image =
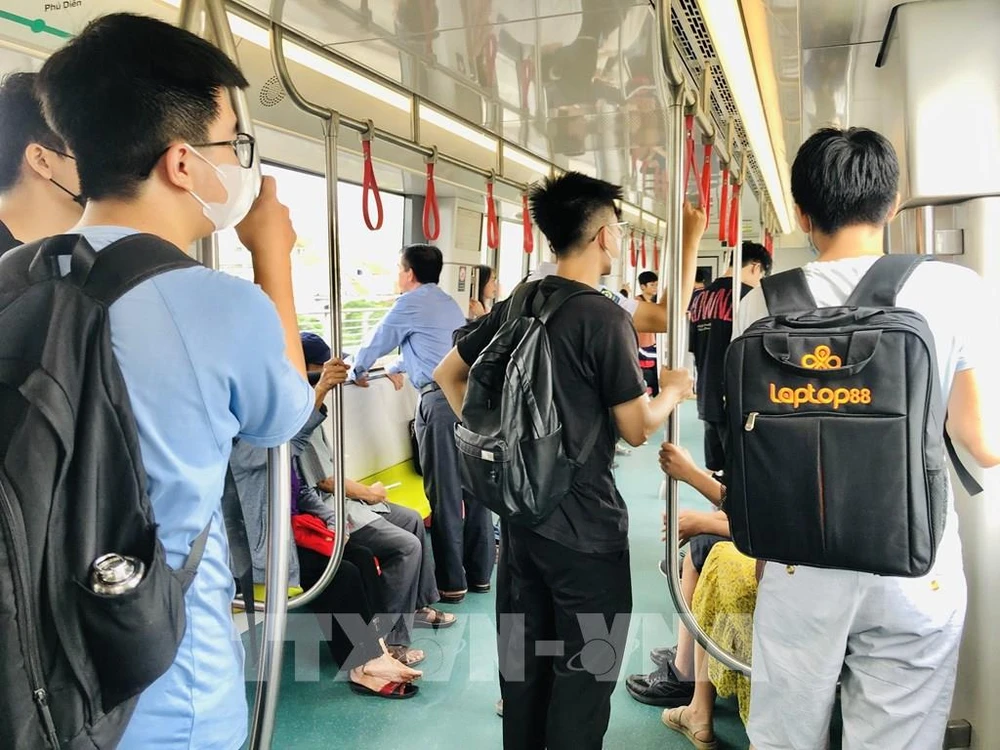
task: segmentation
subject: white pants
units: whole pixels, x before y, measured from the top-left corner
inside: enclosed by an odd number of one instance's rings
[[[754,618],[751,699],[748,735],[756,750],[820,750],[828,746],[829,726],[839,678],[844,728],[843,750],[941,750],[954,690],[960,644],[966,609],[966,586],[960,553],[940,556],[933,572],[924,577],[913,579],[767,563],[760,583]]]

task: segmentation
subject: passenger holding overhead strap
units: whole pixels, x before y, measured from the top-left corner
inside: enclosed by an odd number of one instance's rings
[[[819,257],[816,262],[766,281],[744,299],[727,360],[727,405],[730,429],[727,509],[736,546],[751,556],[779,562],[765,563],[754,616],[752,701],[747,733],[757,750],[824,747],[838,679],[842,674],[843,748],[941,748],[952,699],[966,604],[966,590],[956,512],[945,459],[945,409],[950,433],[984,467],[1000,464],[1000,451],[985,438],[979,376],[997,326],[984,281],[971,270],[914,256],[882,256],[884,228],[896,209],[899,168],[891,143],[874,131],[821,129],[802,144],[792,169],[792,187],[799,223]]]
[[[54,732],[64,744],[88,734],[95,747],[236,750],[246,739],[247,715],[242,646],[230,615],[234,588],[220,502],[233,438],[269,448],[287,441],[297,433],[313,409],[313,394],[306,381],[292,298],[290,254],[295,239],[286,208],[277,201],[273,180],[266,180],[254,203],[253,139],[240,133],[226,88],[248,85],[236,65],[211,44],[187,32],[151,18],[116,13],[95,20],[44,64],[37,82],[45,113],[76,158],[87,208],[73,235],[60,236],[53,247],[67,285],[114,270],[111,263],[123,263],[137,283],[116,299],[105,299],[112,361],[103,372],[112,384],[119,372],[126,394],[118,400],[121,430],[134,418],[137,436],[125,457],[100,453],[100,442],[119,434],[110,422],[79,423],[76,450],[66,458],[74,472],[99,471],[119,478],[112,483],[83,481],[89,474],[67,474],[74,493],[62,507],[85,513],[85,492],[112,499],[125,476],[149,491],[146,538],[116,540],[135,526],[119,517],[95,514],[49,530],[45,570],[52,574],[61,559],[68,566],[48,602],[35,602],[44,621],[73,630],[78,619],[64,612],[79,601],[89,562],[99,554],[119,551],[139,558],[150,571],[163,562],[176,572],[204,545],[203,556],[183,599],[177,641],[132,642],[133,653],[116,653],[127,641],[104,632],[65,633],[43,662],[53,695]],[[214,232],[234,226],[251,255],[259,287],[195,264],[181,249]],[[111,677],[143,656],[166,654],[165,671],[134,700],[113,700],[106,674],[95,685],[89,671],[75,672],[67,667],[101,648],[112,663]],[[40,315],[29,338],[1,337],[7,352],[25,359],[40,340],[48,358],[68,357],[82,342],[57,340]],[[47,243],[37,259],[31,245],[16,249],[0,259],[0,284],[19,283],[22,271],[53,273]],[[4,695],[0,724],[31,715]],[[76,390],[97,399],[99,378],[75,383]]]
[[[67,230],[79,220],[84,201],[79,194],[79,181],[74,160],[62,139],[54,133],[45,121],[40,104],[34,92],[35,73],[13,73],[0,82],[0,255],[19,244],[30,242]]]

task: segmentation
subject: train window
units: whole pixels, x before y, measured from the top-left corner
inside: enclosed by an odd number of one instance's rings
[[[523,229],[520,222],[501,220],[500,245],[498,252],[498,271],[499,299],[505,298],[524,277],[527,273],[525,269],[525,254],[523,248]]]
[[[344,352],[351,355],[356,353],[365,337],[374,329],[391,307],[397,293],[397,262],[403,239],[403,196],[383,191],[384,221],[381,230],[371,233],[364,224],[361,213],[361,187],[350,183],[340,182],[338,200],[338,211],[341,258],[342,312],[342,340]],[[331,337],[329,286],[328,234],[325,195],[325,179],[321,176],[270,164],[262,164],[262,172],[276,179],[279,199],[288,206],[297,235],[292,261],[295,302],[300,329],[318,333],[329,341]],[[222,271],[253,281],[251,257],[242,246],[233,229],[219,234],[219,266]]]

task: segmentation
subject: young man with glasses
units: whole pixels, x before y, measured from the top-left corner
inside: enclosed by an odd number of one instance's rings
[[[628,543],[628,514],[611,472],[617,432],[632,445],[640,445],[660,427],[674,407],[690,393],[691,379],[685,371],[662,370],[660,396],[649,399],[636,357],[637,336],[629,314],[601,294],[583,294],[569,299],[546,326],[553,359],[561,364],[555,371],[553,399],[559,411],[567,455],[578,457],[595,423],[603,426],[570,491],[552,515],[533,528],[506,523],[504,590],[498,597],[505,748],[600,748],[610,717],[610,700],[621,664],[632,604]],[[620,187],[572,171],[531,190],[532,217],[545,234],[557,258],[557,273],[538,282],[538,292],[546,296],[567,289],[596,290],[621,254],[623,231],[616,203],[621,197]],[[461,339],[436,370],[435,377],[456,414],[461,411],[471,366],[505,321],[509,302],[499,303],[477,328]]]
[[[9,74],[0,85],[0,255],[13,247],[64,231],[76,223],[82,212],[83,199],[79,196],[79,181],[74,160],[62,139],[54,133],[44,119],[41,106],[34,93],[35,73],[22,73]]]
[[[147,17],[116,13],[97,19],[47,60],[37,79],[45,114],[76,158],[87,209],[74,228],[98,253],[130,236],[137,254],[152,234],[182,250],[214,232],[234,226],[252,256],[256,285],[200,266],[168,271],[138,284],[109,307],[111,340],[136,420],[149,497],[169,566],[180,568],[202,530],[209,527],[209,538],[192,584],[185,595],[187,627],[172,667],[141,694],[119,748],[236,750],[245,742],[248,712],[243,675],[243,648],[230,615],[234,586],[221,507],[224,480],[234,438],[262,447],[275,447],[295,436],[313,411],[314,395],[307,382],[292,293],[290,253],[295,239],[286,208],[277,202],[274,180],[266,177],[256,202],[252,138],[239,133],[227,88],[248,86],[239,68],[213,45],[181,29]]]

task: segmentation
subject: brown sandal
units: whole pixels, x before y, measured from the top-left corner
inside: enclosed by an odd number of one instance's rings
[[[387,653],[405,666],[412,667],[424,661],[425,657],[422,651],[408,648],[402,645],[392,645],[387,647]]]
[[[683,723],[683,713],[688,707],[680,707],[667,709],[662,712],[662,721],[669,728],[684,735],[697,750],[715,750],[718,746],[711,723],[693,726],[689,726]],[[698,734],[703,736],[707,733],[709,739],[699,739]]]
[[[443,629],[452,626],[457,620],[456,616],[450,613],[446,613],[431,607],[426,607],[416,612],[414,620],[414,626],[418,628],[422,628]]]

